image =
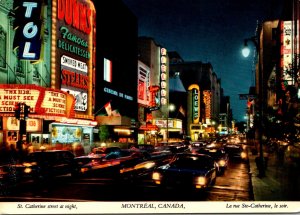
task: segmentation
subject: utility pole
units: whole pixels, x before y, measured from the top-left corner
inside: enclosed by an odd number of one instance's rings
[[[30,106],[29,106],[24,103],[21,103],[19,102],[15,104],[14,112],[15,110],[15,118],[19,120],[19,137],[17,143],[17,148],[20,154],[21,161],[23,158],[23,151],[22,144],[23,136],[27,134],[26,121],[29,115],[30,111]]]
[[[259,176],[264,178],[265,174],[264,154],[263,149],[263,131],[264,127],[263,122],[264,124],[263,117],[263,79],[262,62],[262,58],[260,55],[260,46],[261,48],[260,39],[260,31],[258,30],[255,36],[252,37],[244,40],[244,44],[246,48],[247,46],[247,42],[250,41],[255,45],[256,50],[258,58],[258,113],[257,120],[255,120],[258,134],[259,148],[259,157],[257,161],[257,165],[259,172]]]

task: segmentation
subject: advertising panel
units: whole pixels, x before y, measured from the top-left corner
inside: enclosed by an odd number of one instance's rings
[[[48,88],[44,88],[36,85],[9,84],[0,85],[0,115],[13,115],[15,106],[18,103],[24,103],[30,107],[30,114],[34,114],[51,116],[74,117],[74,107],[75,101],[73,96],[65,92],[58,90]]]
[[[284,83],[283,87],[288,85],[292,85],[293,83],[293,78],[290,72],[291,72],[292,68],[292,40],[293,42],[292,35],[292,21],[284,21],[282,22],[281,23],[281,57],[282,55],[281,60],[282,78],[284,82]]]
[[[95,40],[95,9],[93,3],[89,0],[75,0],[71,1],[67,0],[52,0],[52,32],[53,36],[52,41],[52,58],[53,60],[51,65],[52,75],[51,86],[60,89],[71,94],[75,97],[75,104],[74,108],[75,112],[75,117],[80,118],[93,118],[92,113],[92,107],[94,103],[93,99],[93,90],[92,86],[94,81],[93,77],[95,70],[95,48],[92,48],[96,45]]]
[[[150,76],[149,78],[150,72],[150,68],[141,62],[139,60],[138,65],[138,103],[147,106],[149,106],[150,92],[149,93],[150,80]]]
[[[3,120],[3,126],[4,130],[15,131],[19,131],[20,125],[20,121],[18,120],[14,117],[4,117]],[[27,132],[38,132],[42,131],[42,121],[43,120],[39,119],[28,118],[26,121],[26,128]]]

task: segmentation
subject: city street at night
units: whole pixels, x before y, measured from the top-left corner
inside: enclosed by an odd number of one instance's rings
[[[63,176],[55,179],[44,187],[38,188],[35,183],[30,182],[23,184],[14,192],[4,198],[2,196],[1,201],[17,201],[21,202],[26,201],[31,201],[35,202],[44,201],[249,201],[253,200],[252,194],[251,183],[249,174],[249,167],[247,163],[235,162],[230,162],[225,174],[218,177],[214,186],[202,192],[194,192],[182,190],[179,186],[177,189],[172,188],[160,189],[149,179],[140,181],[135,184],[131,184],[121,185],[116,183],[113,178],[109,177],[95,178],[72,179],[71,176]]]
[[[89,213],[115,214],[119,212],[131,214],[152,213],[283,213],[300,212],[300,25],[300,0],[255,0],[249,1],[229,0],[78,0],[0,0],[0,214]]]

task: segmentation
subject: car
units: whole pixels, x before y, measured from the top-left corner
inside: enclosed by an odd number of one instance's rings
[[[189,188],[195,190],[202,189],[200,190],[206,189],[214,185],[216,181],[217,175],[217,164],[211,156],[202,154],[180,153],[175,155],[174,155],[173,159],[167,164],[159,167],[154,170],[152,174],[152,179],[155,184],[163,188],[171,187],[176,188]]]
[[[5,195],[11,192],[12,189],[17,186],[18,179],[14,166],[10,164],[1,164],[0,167],[0,196]]]
[[[206,148],[200,148],[199,150],[195,151],[195,153],[204,154],[206,154],[210,156],[217,162],[218,166],[218,174],[220,175],[224,174],[225,171],[228,165],[229,157],[228,155],[223,148],[219,147],[208,147]]]
[[[172,152],[168,151],[155,151],[142,158],[144,159],[129,160],[122,162],[120,169],[120,178],[124,183],[124,181],[128,181],[132,182],[143,179],[151,179],[151,174],[154,169],[158,167],[166,164],[170,162],[174,155]]]
[[[226,144],[224,147],[225,152],[228,154],[230,160],[242,161],[246,161],[248,159],[247,152],[243,149],[242,145],[236,144]]]
[[[33,179],[38,181],[43,180],[49,179],[56,176],[64,175],[69,174],[73,174],[75,165],[74,160],[75,155],[71,152],[66,150],[50,150],[46,151],[38,151],[29,153],[25,158],[23,162],[15,165],[16,172],[20,176],[21,180]]]
[[[207,145],[207,142],[201,141],[193,141],[192,143],[191,141],[191,146],[194,147],[203,147]]]
[[[126,161],[127,162],[137,162],[141,160],[145,160],[147,155],[144,153],[138,151],[134,151],[125,149],[121,149],[123,150],[107,153],[109,154],[92,154],[85,156],[75,157],[76,167],[76,176],[96,176],[109,174],[115,177],[119,176],[120,169],[122,165],[121,164]]]
[[[101,147],[95,148],[93,149],[93,153],[90,154],[101,154],[103,155],[108,154],[112,152],[120,152],[121,150],[121,148],[119,147],[114,146],[110,147]]]
[[[153,145],[149,144],[137,144],[139,145],[134,145],[134,147],[135,147],[141,151],[144,151],[150,153],[154,152],[155,148]]]

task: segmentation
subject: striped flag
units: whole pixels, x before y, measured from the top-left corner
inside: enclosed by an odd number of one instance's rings
[[[106,103],[104,107],[105,107],[106,111],[108,116],[111,116],[112,115],[112,111],[111,104],[109,101],[108,103]]]

